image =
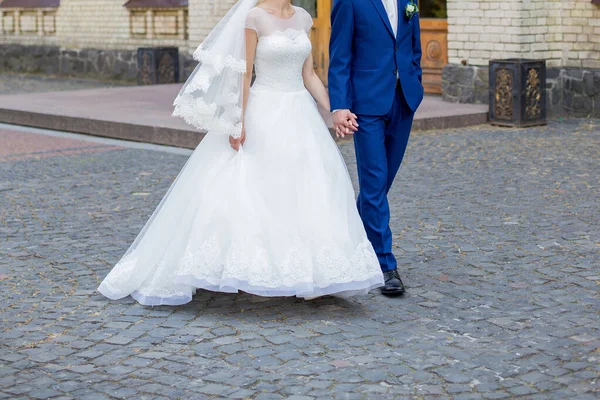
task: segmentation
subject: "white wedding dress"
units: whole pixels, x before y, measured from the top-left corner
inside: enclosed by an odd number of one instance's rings
[[[130,295],[143,305],[179,305],[190,301],[197,288],[221,292],[246,292],[263,296],[294,296],[309,298],[334,294],[344,296],[364,293],[383,284],[383,278],[377,258],[367,238],[356,208],[353,188],[342,157],[313,99],[303,85],[302,67],[312,49],[308,34],[313,20],[305,10],[295,7],[296,14],[288,19],[280,19],[259,8],[251,9],[247,19],[247,27],[257,30],[259,38],[255,57],[256,79],[251,89],[245,116],[246,143],[238,153],[232,150],[226,136],[208,134],[196,149],[154,213],[130,248],[101,284],[98,290],[108,298],[117,299]]]

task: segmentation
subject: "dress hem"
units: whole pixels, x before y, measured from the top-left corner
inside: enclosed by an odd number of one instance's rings
[[[166,297],[144,295],[136,290],[129,294],[115,292],[102,283],[97,290],[106,297],[112,300],[117,300],[130,296],[139,303],[146,306],[155,306],[166,305],[173,306],[182,305],[190,302],[197,289],[201,289],[223,293],[236,293],[243,292],[264,297],[295,297],[309,299],[330,295],[338,297],[348,297],[360,294],[365,294],[374,289],[383,285],[382,275],[378,275],[362,281],[353,282],[337,283],[323,287],[316,287],[311,283],[299,283],[292,287],[270,288],[253,285],[247,282],[232,278],[224,279],[218,284],[211,284],[205,280],[186,275],[177,277],[176,284],[183,291],[189,290],[190,294],[184,294]]]

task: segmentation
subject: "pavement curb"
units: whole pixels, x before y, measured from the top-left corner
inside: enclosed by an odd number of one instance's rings
[[[189,126],[181,119],[172,117],[172,99],[176,97],[181,89],[181,84],[157,85],[91,89],[55,92],[8,94],[0,96],[0,122],[18,125],[147,143],[194,149],[206,134]],[[426,96],[418,109],[413,122],[413,131],[458,128],[486,123],[488,119],[488,106],[480,104],[476,105],[444,102],[439,96]],[[320,108],[318,109],[328,126],[332,127],[331,114]]]
[[[77,133],[140,142],[187,148],[195,148],[205,135],[205,133],[165,127],[145,125],[69,116],[48,114],[4,108],[0,108],[0,122],[10,124]]]
[[[45,114],[35,112],[3,108],[0,108],[0,122],[10,124],[77,133],[103,137],[193,149],[204,137],[205,133],[196,131],[164,127],[79,117],[61,115]],[[488,113],[478,113],[415,119],[413,123],[413,131],[460,128],[488,123]],[[331,128],[330,132],[334,138],[335,132]]]
[[[486,111],[485,112],[477,113],[456,115],[424,118],[414,120],[412,130],[417,131],[433,130],[448,129],[461,128],[475,125],[486,124],[489,119],[489,115]]]

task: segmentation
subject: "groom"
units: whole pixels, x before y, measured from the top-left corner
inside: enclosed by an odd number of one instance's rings
[[[357,205],[367,233],[377,255],[384,275],[385,285],[380,289],[384,295],[402,295],[405,289],[397,269],[397,263],[392,251],[392,233],[389,226],[390,212],[387,196],[403,158],[407,146],[414,114],[423,98],[421,59],[420,30],[416,0],[334,0],[331,19],[332,27],[330,46],[329,89],[335,130],[338,135],[354,134],[354,140],[360,188]]]

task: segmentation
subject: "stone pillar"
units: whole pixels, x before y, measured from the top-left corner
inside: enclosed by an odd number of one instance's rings
[[[146,24],[147,28],[146,35],[147,39],[152,39],[154,36],[154,25],[153,12],[151,9],[147,9],[149,10],[146,10]]]
[[[177,21],[178,29],[178,35],[179,39],[184,40],[188,39],[187,38],[187,27],[186,14],[186,10],[182,9],[181,9],[177,11],[177,17],[178,23]]]
[[[39,36],[43,36],[45,35],[44,31],[44,27],[43,14],[44,14],[43,9],[37,9],[37,35]]]
[[[20,10],[16,9],[14,15],[14,34],[18,36],[19,35],[21,34],[21,23],[20,25],[21,14]]]

